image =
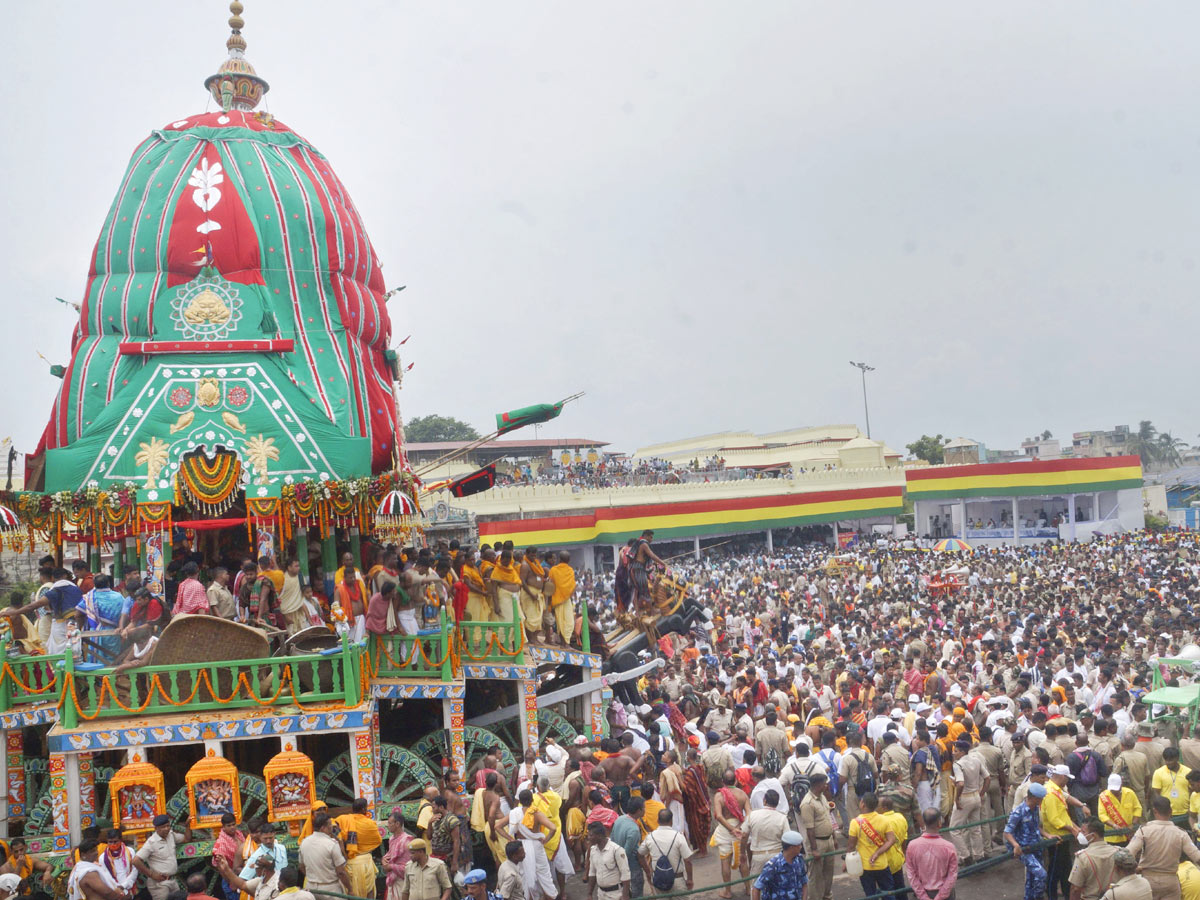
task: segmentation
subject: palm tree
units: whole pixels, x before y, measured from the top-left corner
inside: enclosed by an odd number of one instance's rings
[[[1140,457],[1144,465],[1148,467],[1160,459],[1161,447],[1158,442],[1158,432],[1150,420],[1140,420],[1137,432],[1130,438],[1129,445],[1131,451]]]
[[[1159,461],[1168,466],[1178,466],[1182,463],[1180,450],[1187,448],[1187,443],[1181,439],[1176,438],[1168,432],[1160,432],[1157,437]]]
[[[1045,441],[1052,439],[1052,434],[1050,430],[1047,429],[1042,432],[1041,436],[1041,440]]]

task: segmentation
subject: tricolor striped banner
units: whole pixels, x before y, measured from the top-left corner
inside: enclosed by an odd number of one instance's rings
[[[1117,457],[1041,460],[1025,462],[982,464],[911,469],[906,472],[906,489],[908,497],[914,500],[977,497],[1002,497],[1096,492],[1141,487],[1144,482],[1140,458],[1136,456]]]
[[[871,517],[897,515],[903,512],[902,485],[744,498],[599,508],[583,514],[480,522],[478,528],[481,542],[488,543],[511,540],[519,547],[535,546],[539,548],[597,543],[619,544],[652,528],[658,540],[744,532]]]

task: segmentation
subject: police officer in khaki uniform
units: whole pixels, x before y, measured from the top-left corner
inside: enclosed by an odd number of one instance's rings
[[[1119,849],[1113,858],[1114,866],[1113,883],[1101,896],[1103,900],[1153,900],[1153,891],[1150,884],[1145,877],[1137,873],[1137,860],[1127,849]]]
[[[810,863],[808,872],[809,880],[807,896],[810,900],[829,900],[832,896],[832,886],[836,857],[828,854],[835,850],[834,825],[828,793],[828,776],[822,772],[815,772],[810,777],[810,788],[799,806],[799,817],[806,841],[808,854],[814,858]]]
[[[1069,878],[1072,888],[1079,888],[1082,900],[1098,900],[1113,880],[1113,857],[1120,848],[1104,840],[1105,825],[1097,818],[1090,818],[1082,825],[1082,832],[1088,842],[1087,846],[1076,852]]]
[[[971,822],[977,823],[981,820],[982,796],[987,789],[989,780],[984,762],[972,751],[969,740],[960,739],[955,742],[953,751],[955,759],[952,767],[955,795],[950,825],[954,831],[951,837],[958,853],[960,864],[968,864],[986,856],[982,826],[969,827]]]
[[[1182,854],[1195,862],[1200,863],[1200,852],[1187,833],[1172,822],[1171,801],[1166,797],[1158,796],[1151,804],[1154,818],[1139,829],[1130,841],[1128,849],[1138,860],[1140,870],[1152,887],[1155,900],[1179,900],[1182,893],[1177,871]]]

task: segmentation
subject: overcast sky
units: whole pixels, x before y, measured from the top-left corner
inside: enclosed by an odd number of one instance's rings
[[[1200,241],[1200,4],[1168,3],[635,2],[580,3],[245,1],[247,56],[272,86],[264,106],[326,154],[358,204],[392,285],[409,287],[391,302],[396,338],[409,334],[403,414],[453,414],[486,431],[496,410],[588,392],[541,435],[604,438],[621,448],[725,429],[764,430],[863,419],[857,360],[869,361],[872,434],[899,448],[925,431],[969,436],[1003,448],[1047,427],[1057,435],[1149,419],[1193,443],[1200,431],[1196,369]],[[0,357],[0,431],[31,450],[44,427],[58,383],[34,351],[65,364],[75,315],[52,298],[81,299],[91,250],[131,151],[152,129],[211,106],[201,82],[224,60],[228,10],[216,0],[74,2],[24,3],[8,8],[2,235],[8,340]]]

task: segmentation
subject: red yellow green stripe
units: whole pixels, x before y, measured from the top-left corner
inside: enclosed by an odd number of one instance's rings
[[[620,544],[648,529],[653,529],[660,540],[761,530],[849,519],[896,515],[903,511],[902,485],[757,497],[599,508],[580,515],[502,520],[478,523],[480,541],[488,543],[511,540],[518,546],[552,547],[597,543]]]
[[[1059,493],[1084,493],[1142,487],[1143,481],[1141,462],[1137,455],[1101,458],[1067,459],[910,469],[906,473],[906,493],[910,499],[941,499],[988,496],[1002,497]]]

